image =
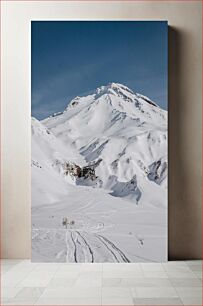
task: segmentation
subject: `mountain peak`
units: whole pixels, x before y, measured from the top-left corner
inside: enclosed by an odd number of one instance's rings
[[[86,95],[82,96],[77,96],[71,100],[65,110],[65,112],[69,110],[70,108],[74,108],[78,105],[89,103],[90,99],[93,102],[103,99],[103,101],[110,101],[112,96],[119,99],[123,100],[123,102],[129,102],[133,103],[136,107],[140,109],[144,107],[144,105],[151,105],[151,106],[159,108],[159,106],[153,101],[147,97],[141,94],[134,92],[129,88],[125,85],[119,83],[113,82],[111,82],[106,85],[101,86],[99,87],[95,90],[90,92]],[[56,113],[58,114],[54,114],[54,116],[60,115],[62,113]],[[114,103],[115,105],[115,100]]]
[[[102,86],[97,88],[96,90],[96,94],[99,95],[107,93],[114,94],[121,94],[127,92],[131,94],[134,94],[134,92],[126,86],[122,84],[113,82],[109,82],[111,83],[108,83],[108,85]]]

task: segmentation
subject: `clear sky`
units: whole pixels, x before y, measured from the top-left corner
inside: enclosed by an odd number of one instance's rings
[[[56,112],[61,111],[65,108],[72,98],[86,93],[110,82],[117,82],[126,85],[134,91],[145,95],[153,100],[163,108],[167,110],[167,22],[163,21],[61,21],[33,21],[31,31],[31,47],[32,51],[31,55],[32,115],[37,118],[42,119]]]

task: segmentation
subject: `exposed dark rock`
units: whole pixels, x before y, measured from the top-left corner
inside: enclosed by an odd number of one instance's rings
[[[65,175],[69,175],[68,174],[71,176],[76,177],[81,177],[82,175],[82,168],[79,166],[73,163],[67,163],[67,161],[64,165],[64,171]]]
[[[93,181],[98,179],[98,178],[95,173],[95,168],[99,165],[102,160],[103,159],[99,159],[99,160],[86,166],[82,167],[73,163],[67,163],[67,161],[64,165],[64,171],[65,175],[69,175],[76,178],[90,179]]]
[[[41,169],[42,167],[39,163],[38,161],[32,160],[31,163],[31,167],[36,167]]]
[[[155,182],[155,183],[160,184],[161,184],[164,179],[166,178],[167,174],[167,163],[168,162],[159,160],[153,163],[149,166],[149,170],[148,179]]]
[[[108,186],[109,184],[111,191],[112,189],[111,195],[117,197],[124,197],[128,196],[132,197],[132,195],[135,199],[137,203],[141,197],[141,192],[137,185],[137,179],[135,174],[130,181],[126,182],[120,182],[116,176],[113,175],[109,177],[109,179]]]
[[[79,103],[77,101],[73,101],[71,105],[74,106],[75,106]]]

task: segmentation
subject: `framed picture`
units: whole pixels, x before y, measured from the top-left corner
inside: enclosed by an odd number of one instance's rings
[[[168,51],[167,40],[168,26],[167,21],[31,21],[31,56],[32,130],[32,261],[83,263],[109,262],[114,263],[158,262],[167,260],[167,172],[168,167],[167,144],[167,75]]]

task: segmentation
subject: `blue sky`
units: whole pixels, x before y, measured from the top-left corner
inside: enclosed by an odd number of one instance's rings
[[[138,21],[33,21],[31,29],[31,74],[32,116],[41,119],[45,118],[56,112],[64,110],[70,100],[76,96],[85,94],[94,89],[102,85],[106,85],[110,82],[117,82],[126,85],[136,92],[144,94],[153,100],[163,108],[167,110],[167,22],[163,21],[148,21],[146,22]]]

